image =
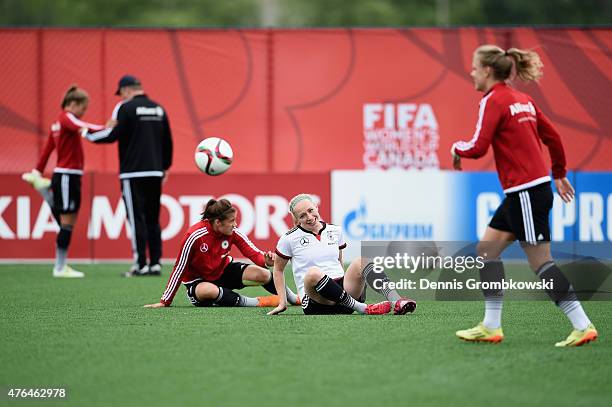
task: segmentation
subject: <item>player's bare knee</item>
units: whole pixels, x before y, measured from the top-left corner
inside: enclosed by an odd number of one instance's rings
[[[324,275],[322,271],[317,267],[312,267],[307,270],[307,271],[304,278],[304,283],[310,286],[313,286],[319,281],[323,278]]]
[[[259,267],[258,266],[254,273],[255,281],[265,284],[269,282],[271,280],[272,276],[270,271],[266,269]]]
[[[200,300],[216,299],[219,294],[219,289],[216,285],[206,282],[204,282],[197,285],[195,292],[197,299]]]
[[[258,281],[262,283],[263,284],[265,284],[271,281],[272,277],[272,273],[269,270],[261,268],[259,275],[260,279]]]

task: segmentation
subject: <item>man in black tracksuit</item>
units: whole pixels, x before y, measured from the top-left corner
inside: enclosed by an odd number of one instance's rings
[[[116,107],[110,124],[116,124],[113,128],[86,135],[87,139],[96,143],[111,143],[118,140],[121,188],[129,222],[132,230],[132,247],[136,264],[124,276],[161,275],[161,230],[159,222],[161,187],[163,179],[172,162],[172,137],[166,112],[160,105],[148,98],[142,89],[138,79],[130,75],[125,75],[120,80],[116,94],[121,96],[123,101]],[[149,251],[149,262],[147,265],[146,252],[147,244]]]

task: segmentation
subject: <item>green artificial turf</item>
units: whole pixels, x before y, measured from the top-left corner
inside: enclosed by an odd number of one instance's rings
[[[181,287],[173,307],[162,309],[143,309],[142,305],[159,301],[171,267],[165,265],[163,278],[150,277],[126,279],[119,277],[126,265],[92,265],[77,267],[88,275],[82,280],[52,279],[50,265],[0,265],[2,296],[0,351],[0,387],[5,392],[8,387],[68,387],[69,399],[56,401],[14,401],[0,394],[0,405],[143,406],[340,406],[423,406],[608,405],[612,397],[612,347],[607,335],[612,329],[611,302],[594,301],[583,304],[601,334],[599,340],[582,348],[558,349],[552,346],[572,330],[564,315],[548,301],[508,301],[504,306],[503,327],[507,339],[500,345],[463,343],[455,338],[454,331],[474,326],[482,317],[483,303],[478,301],[450,302],[434,301],[422,302],[413,316],[304,316],[299,307],[293,307],[281,316],[267,317],[263,308],[195,308],[189,304]],[[248,295],[262,295],[261,287],[242,290]]]

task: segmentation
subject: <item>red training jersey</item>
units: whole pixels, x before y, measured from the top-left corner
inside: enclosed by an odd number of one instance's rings
[[[81,140],[81,129],[85,128],[91,131],[98,131],[103,130],[106,126],[93,124],[80,120],[72,113],[64,110],[59,116],[57,121],[51,125],[50,132],[47,141],[36,166],[37,170],[43,173],[50,155],[54,149],[57,149],[57,162],[54,172],[58,173],[83,174],[84,160],[83,150]]]
[[[214,281],[220,278],[226,266],[233,260],[229,254],[231,247],[235,244],[240,252],[256,264],[262,267],[266,267],[264,253],[259,249],[241,232],[235,228],[231,236],[214,232],[209,220],[202,220],[191,226],[183,238],[181,244],[181,248],[165,290],[160,301],[167,306],[171,304],[181,282],[188,283],[200,279],[207,281]]]
[[[466,158],[478,158],[485,155],[490,145],[493,146],[494,158],[499,178],[505,193],[520,191],[550,181],[549,173],[542,155],[542,141],[548,148],[552,164],[552,174],[555,179],[566,177],[566,159],[560,136],[546,117],[527,94],[520,92],[504,83],[497,83],[485,94],[479,104],[479,113],[475,133],[469,142],[460,141],[453,144],[453,150],[458,156]]]

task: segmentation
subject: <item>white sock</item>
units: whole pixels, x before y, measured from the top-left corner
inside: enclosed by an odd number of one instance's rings
[[[365,314],[366,312],[366,310],[367,304],[356,301],[355,300],[353,307],[350,307],[359,313],[361,314]]]
[[[290,304],[295,305],[297,304],[297,300],[298,298],[296,294],[287,286],[285,286],[287,300]]]
[[[239,298],[239,302],[238,306],[245,307],[257,307],[259,302],[258,298],[244,296],[240,294],[238,294]]]
[[[58,247],[56,247],[56,253],[55,270],[59,271],[63,270],[66,264],[67,260],[67,250],[65,249],[61,249]]]
[[[559,301],[558,305],[563,311],[566,315],[576,330],[582,330],[586,329],[591,322],[582,307],[580,302],[577,300],[572,300],[568,301]]]
[[[338,304],[345,306],[354,310],[358,312],[358,313],[365,314],[366,310],[367,304],[359,302],[352,297],[348,293],[344,292],[344,297]]]
[[[496,296],[492,297],[485,298],[485,314],[483,324],[486,328],[492,329],[496,329],[501,327],[501,318],[503,303],[503,297]]]

